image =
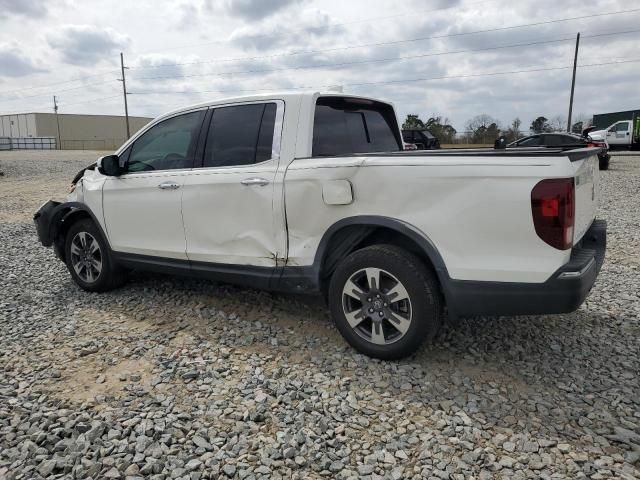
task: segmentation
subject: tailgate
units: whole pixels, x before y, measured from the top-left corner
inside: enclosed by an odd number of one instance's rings
[[[569,153],[571,164],[574,169],[575,185],[575,212],[574,245],[580,240],[591,225],[595,217],[600,194],[599,183],[599,164],[597,154],[599,149],[589,149],[589,154],[577,156],[578,152],[582,153],[586,150],[574,151]]]

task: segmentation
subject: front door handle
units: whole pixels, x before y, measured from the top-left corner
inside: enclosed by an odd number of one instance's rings
[[[158,188],[165,190],[166,189],[174,190],[179,188],[180,186],[178,183],[169,181],[167,182],[165,182],[158,185]]]
[[[241,184],[247,186],[255,185],[260,186],[265,186],[270,183],[267,179],[259,177],[251,177],[253,178],[248,178],[241,181]]]

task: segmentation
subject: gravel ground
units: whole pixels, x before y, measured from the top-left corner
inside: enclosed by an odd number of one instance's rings
[[[2,152],[0,162],[5,175],[0,182],[0,478],[180,478],[187,479],[226,478],[392,478],[488,479],[493,478],[640,478],[640,274],[640,156],[614,157],[610,171],[602,172],[604,204],[598,216],[609,221],[609,254],[597,283],[585,304],[576,313],[561,316],[463,320],[446,327],[434,343],[404,362],[380,362],[357,354],[343,342],[320,303],[203,281],[136,273],[125,287],[105,295],[80,292],[51,250],[38,245],[30,216],[48,197],[61,197],[75,171],[94,160],[98,152]]]

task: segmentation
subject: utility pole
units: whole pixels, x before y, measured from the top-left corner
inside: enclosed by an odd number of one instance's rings
[[[577,63],[579,46],[580,37],[580,33],[577,33],[575,51],[574,57],[573,72],[570,99],[568,116],[567,127],[567,132],[571,132],[572,111],[574,95],[576,74]]]
[[[126,80],[124,71],[129,68],[124,66],[123,54],[121,51],[120,55],[122,79],[117,79],[122,82],[123,88],[124,103],[126,123],[126,127],[127,139],[131,138],[130,137],[130,130],[128,110],[127,99]]]
[[[61,143],[60,128],[58,112],[57,98],[54,94],[53,98],[54,104],[54,111],[56,119],[57,127],[57,149],[61,151]]]

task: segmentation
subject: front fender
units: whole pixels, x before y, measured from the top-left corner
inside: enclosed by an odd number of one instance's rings
[[[54,239],[54,226],[60,221],[66,211],[60,208],[62,203],[50,200],[42,205],[34,215],[33,219],[35,224],[39,241],[46,247],[52,246]]]
[[[54,246],[57,254],[60,259],[64,261],[63,245],[64,235],[68,225],[72,224],[78,216],[91,218],[101,233],[104,239],[108,242],[107,237],[94,213],[90,209],[87,205],[79,202],[66,202],[62,203],[50,200],[44,204],[40,208],[34,215],[34,221],[39,241],[46,247]]]

